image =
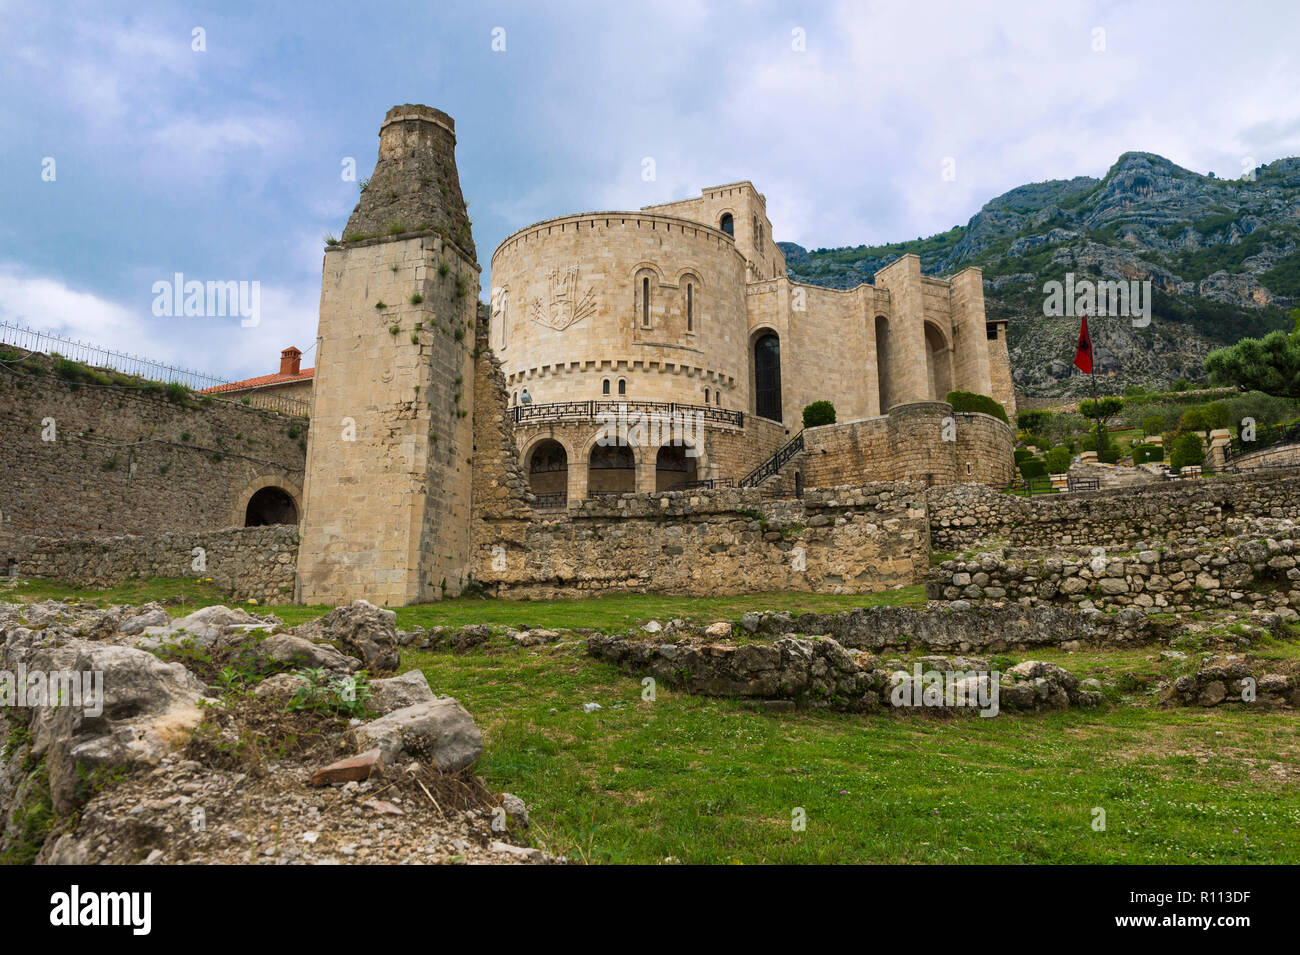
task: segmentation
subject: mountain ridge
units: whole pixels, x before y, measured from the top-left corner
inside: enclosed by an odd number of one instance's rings
[[[1024,184],[990,200],[964,225],[921,239],[881,245],[809,250],[781,241],[791,279],[840,289],[872,281],[875,271],[911,251],[919,256],[925,274],[947,275],[974,264],[983,268],[987,316],[1007,319],[1013,377],[1018,391],[1029,396],[1080,396],[1092,387],[1070,365],[1078,330],[1078,319],[1043,316],[1044,282],[1063,281],[1067,272],[1093,280],[1150,280],[1153,293],[1153,316],[1148,327],[1136,327],[1121,317],[1091,321],[1098,373],[1110,377],[1114,390],[1128,385],[1167,386],[1179,378],[1204,381],[1203,360],[1211,349],[1292,325],[1285,312],[1300,303],[1300,157],[1289,157],[1255,167],[1245,178],[1230,180],[1194,173],[1155,153],[1133,151],[1122,154],[1101,179],[1085,176]]]

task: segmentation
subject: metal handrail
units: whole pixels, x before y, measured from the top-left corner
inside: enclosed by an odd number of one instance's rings
[[[792,440],[738,481],[736,486],[744,488],[756,487],[769,477],[775,474],[792,458],[798,453],[804,450],[804,440],[802,430]]]

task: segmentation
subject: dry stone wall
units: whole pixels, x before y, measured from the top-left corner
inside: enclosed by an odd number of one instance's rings
[[[1056,550],[1008,551],[1002,555],[984,554],[968,560],[947,560],[929,572],[927,596],[965,607],[972,603],[1013,601],[1028,605],[1052,604],[1104,609],[1135,607],[1155,612],[1190,612],[1209,609],[1274,612],[1293,620],[1300,605],[1300,569],[1296,562],[1300,547],[1294,539],[1256,538],[1174,544],[1154,544],[1131,553],[1106,552],[1105,548]]]
[[[0,562],[13,561],[13,571],[22,577],[36,576],[84,587],[108,587],[132,578],[207,578],[238,601],[253,599],[265,604],[293,602],[298,540],[296,528],[279,525],[205,532],[175,532],[158,535],[76,536],[45,537],[23,536],[0,543]]]
[[[1183,481],[1097,491],[1024,498],[1003,494],[987,486],[966,484],[928,490],[932,545],[936,551],[969,551],[981,542],[996,541],[1014,546],[1061,546],[1078,545],[1129,548],[1141,541],[1176,540],[1190,536],[1202,539],[1237,535],[1234,525],[1242,519],[1295,517],[1300,511],[1300,471],[1287,469],[1272,475],[1244,475],[1195,483]]]
[[[928,530],[920,484],[884,484],[809,491],[802,501],[764,501],[758,488],[601,497],[572,503],[567,513],[547,521],[484,520],[476,536],[475,579],[496,596],[544,598],[613,590],[708,595],[786,590],[857,593],[916,583],[924,577],[928,559]]]

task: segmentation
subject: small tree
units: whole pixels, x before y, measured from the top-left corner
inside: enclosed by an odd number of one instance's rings
[[[1210,403],[1203,408],[1207,427],[1211,429],[1224,429],[1229,428],[1232,418],[1230,406],[1225,402],[1219,401]]]
[[[1186,410],[1180,419],[1179,430],[1183,432],[1193,432],[1206,430],[1209,426],[1208,424],[1206,411],[1204,407],[1193,407]]]
[[[804,428],[809,428],[836,423],[836,412],[833,403],[824,399],[810,403],[803,409],[802,418]]]
[[[1142,419],[1141,426],[1144,436],[1149,436],[1163,433],[1164,428],[1164,420],[1161,416],[1155,415],[1150,415]]]
[[[1201,466],[1204,462],[1204,455],[1202,441],[1198,434],[1189,432],[1180,435],[1175,441],[1170,456],[1170,467],[1176,470],[1180,470],[1186,466]]]
[[[1098,419],[1109,425],[1111,419],[1117,416],[1122,412],[1124,405],[1124,399],[1114,396],[1097,399],[1099,400],[1086,399],[1080,402],[1079,408],[1080,412],[1085,418]]]

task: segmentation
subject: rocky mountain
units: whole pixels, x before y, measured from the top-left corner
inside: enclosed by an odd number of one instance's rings
[[[1133,152],[1122,155],[1102,179],[1079,177],[1020,186],[988,202],[967,224],[927,238],[880,246],[808,250],[782,242],[792,279],[841,289],[871,281],[875,271],[908,251],[918,254],[927,274],[948,275],[975,264],[984,270],[987,315],[1009,319],[1008,338],[1016,388],[1026,395],[1079,396],[1090,393],[1090,383],[1071,366],[1080,321],[1074,315],[1052,316],[1045,314],[1046,282],[1077,281],[1151,281],[1151,321],[1089,315],[1099,374],[1108,376],[1103,389],[1112,394],[1129,385],[1165,386],[1180,378],[1203,382],[1202,359],[1212,348],[1292,325],[1285,312],[1300,303],[1300,158],[1284,159],[1259,167],[1240,179],[1225,180],[1188,171],[1155,154]]]

